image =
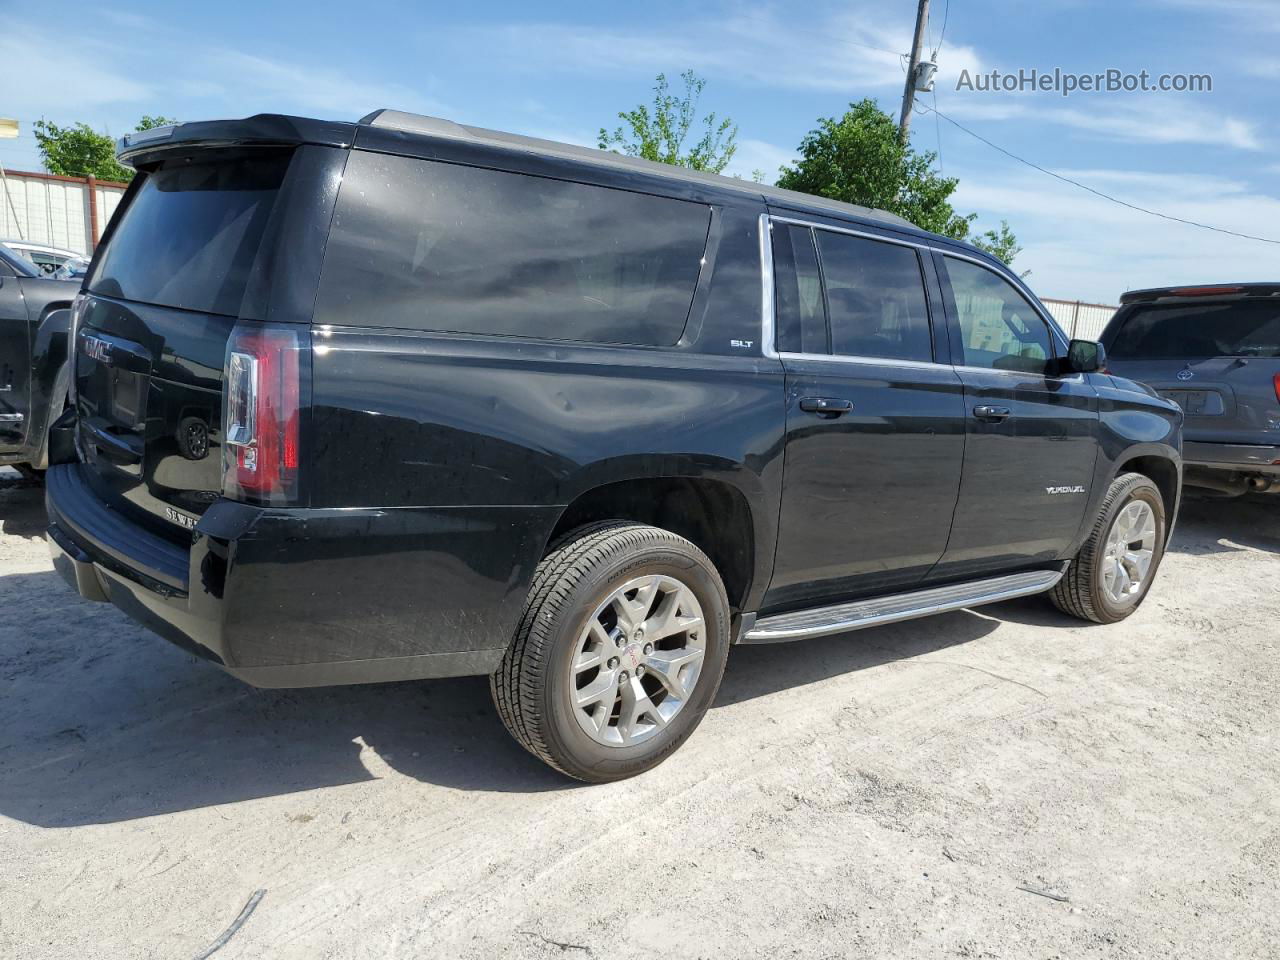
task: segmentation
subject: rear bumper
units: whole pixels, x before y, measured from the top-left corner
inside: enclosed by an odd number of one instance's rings
[[[1183,448],[1184,465],[1191,467],[1242,473],[1258,473],[1280,477],[1280,445],[1252,445],[1189,441],[1184,441]]]
[[[225,500],[211,506],[185,544],[154,534],[99,499],[79,463],[51,467],[47,478],[48,540],[56,569],[83,598],[110,602],[159,635],[258,687],[290,687],[389,681],[490,673],[503,655],[558,508],[442,508],[318,510],[261,508]]]

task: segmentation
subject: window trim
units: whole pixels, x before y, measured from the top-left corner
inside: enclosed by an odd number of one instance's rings
[[[933,246],[932,250],[944,258],[952,258],[968,262],[983,268],[1014,287],[1037,315],[1041,318],[1048,328],[1055,346],[1061,349],[1064,357],[1069,346],[1069,337],[1059,328],[1051,314],[1043,308],[1038,299],[1016,275],[1003,273],[991,264],[971,256]],[[950,279],[948,274],[945,282],[950,286]]]
[[[758,216],[762,291],[761,347],[764,358],[779,360],[811,360],[920,369],[944,368],[984,372],[1007,376],[1027,377],[1026,372],[971,366],[938,360],[922,361],[854,355],[781,352],[776,349],[775,282],[772,256],[772,226],[774,222],[826,230],[909,247],[935,255],[963,260],[978,265],[1013,286],[1046,325],[1053,345],[1065,357],[1069,342],[1052,317],[1039,304],[1038,299],[1018,278],[1003,273],[994,266],[978,258],[950,250],[934,243],[910,240],[847,227],[839,227],[806,219],[772,214],[766,211]],[[928,275],[920,263],[932,331],[935,311],[928,287]],[[950,276],[938,275],[939,287],[950,287]],[[943,306],[944,325],[949,332],[951,321]]]
[[[925,306],[930,360],[911,360],[904,358],[881,358],[870,355],[835,353],[835,332],[828,294],[826,267],[822,254],[821,242],[817,235],[819,230],[826,230],[831,233],[848,235],[875,241],[882,239],[868,233],[860,235],[853,231],[839,230],[816,226],[810,228],[810,234],[817,255],[827,329],[829,356],[840,358],[847,358],[887,360],[900,360],[904,363],[924,365],[944,365],[938,361],[935,334],[936,309],[929,296],[928,280],[922,256],[918,245],[888,240],[882,242],[913,248],[922,297]],[[944,313],[942,317],[942,327],[946,326]]]
[[[402,326],[379,326],[321,323],[328,327],[347,326],[356,329],[378,329],[431,337],[520,340],[539,344],[669,351],[686,349],[701,332],[703,316],[693,314],[699,306],[705,313],[705,299],[712,279],[723,232],[723,205],[711,199],[683,197],[670,193],[602,182],[561,173],[541,172],[484,161],[441,157],[422,153],[363,147],[352,149],[351,155],[364,154],[414,162],[418,164],[454,167],[513,177],[523,177],[567,185],[683,203],[705,211],[707,218],[706,228],[701,235],[698,271],[690,294],[689,305],[677,338],[673,342],[660,344],[625,341],[575,340],[524,333],[497,333],[486,331],[461,331]],[[336,226],[340,197],[335,195],[332,208],[333,219],[325,242],[316,289],[317,304],[330,249],[329,241]],[[352,177],[349,165],[340,179]],[[140,175],[129,187],[141,180]]]
[[[952,365],[936,359],[935,322],[937,316],[928,289],[928,277],[919,251],[932,249],[929,245],[850,228],[843,228],[787,216],[774,215],[767,212],[759,215],[762,276],[762,353],[768,359],[811,360],[897,367],[909,369],[932,369],[945,368]],[[776,322],[775,281],[772,257],[772,226],[774,222],[816,230],[824,230],[912,248],[917,251],[917,265],[920,272],[922,289],[929,317],[931,346],[935,359],[927,361],[831,353],[822,354],[780,351],[776,350]],[[822,279],[824,307],[829,343],[832,339],[830,311],[826,304],[826,283],[818,250],[820,275]]]
[[[979,266],[1013,288],[1045,325],[1049,335],[1050,346],[1055,350],[1051,360],[1056,363],[1067,355],[1069,344],[1065,336],[1050,316],[1038,306],[1038,300],[1019,282],[1015,284],[999,270],[977,258],[935,249],[936,253],[944,259],[949,257]],[[954,369],[975,372],[985,372],[1023,377],[1032,376],[1066,380],[1071,379],[1071,375],[1056,375],[1048,372],[1036,374],[1025,371],[1001,370],[997,368],[963,364],[953,364]],[[943,286],[944,299],[949,293],[952,304],[956,299],[949,272],[944,269],[940,272],[939,281]],[[959,317],[950,318],[949,324],[959,336]],[[953,344],[952,351],[956,349]]]

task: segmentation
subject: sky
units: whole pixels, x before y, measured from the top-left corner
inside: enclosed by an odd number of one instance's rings
[[[671,3],[529,2],[266,2],[86,4],[62,0],[56,17],[37,16],[31,3],[0,0],[0,116],[20,119],[22,137],[0,141],[0,162],[10,169],[41,169],[30,124],[40,117],[63,125],[80,120],[119,137],[146,114],[196,120],[274,112],[353,120],[381,106],[445,117],[458,122],[594,146],[599,128],[617,126],[617,112],[650,99],[655,75],[693,69],[707,81],[701,105],[738,123],[738,151],[727,173],[763,171],[771,182],[821,116],[840,116],[850,103],[869,96],[897,116],[917,0]],[[1014,155],[1134,205],[1280,242],[1280,130],[1276,126],[1280,59],[1280,0],[933,0],[927,52],[937,51],[938,81],[923,102]],[[1240,239],[1151,217],[1068,185],[1002,154],[928,112],[917,112],[911,127],[915,149],[938,152],[941,172],[960,181],[952,202],[983,231],[1007,220],[1024,248],[1014,265],[1042,296],[1114,304],[1123,290],[1152,285],[1280,279],[1280,244]],[[956,88],[964,73],[1034,69],[1084,74],[1102,71],[1209,74],[1213,92],[1084,93],[988,92]]]

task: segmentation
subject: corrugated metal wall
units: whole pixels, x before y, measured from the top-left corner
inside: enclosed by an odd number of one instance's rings
[[[90,190],[87,179],[54,177],[6,170],[4,182],[8,188],[0,187],[0,239],[21,239],[88,254],[106,226],[124,192],[124,186],[95,182],[94,192],[97,202],[97,237],[91,236]]]
[[[1096,340],[1118,308],[1106,305],[1042,298],[1041,301],[1050,312],[1063,330],[1072,338],[1079,339]]]

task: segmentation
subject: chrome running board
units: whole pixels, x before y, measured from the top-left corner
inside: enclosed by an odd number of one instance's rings
[[[1065,573],[1064,569],[1033,571],[864,600],[770,616],[759,619],[743,637],[741,643],[774,643],[838,633],[927,616],[1043,592],[1053,587]]]

